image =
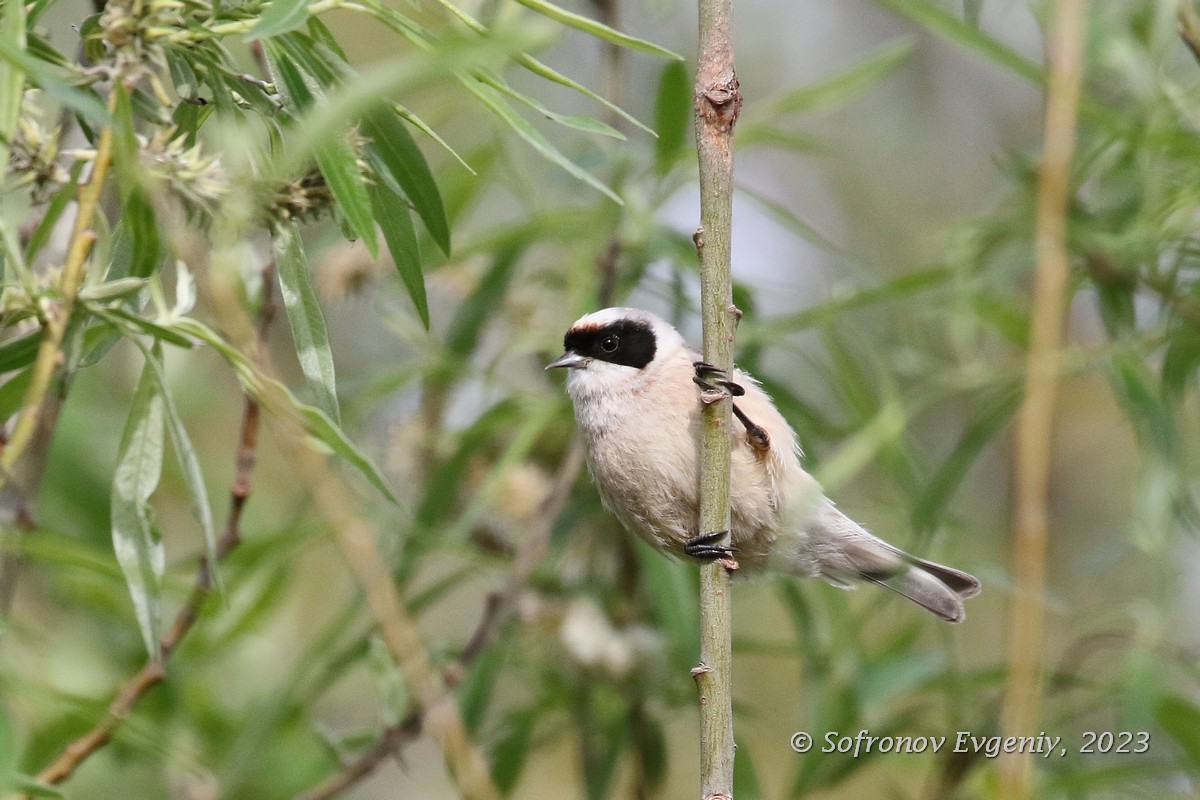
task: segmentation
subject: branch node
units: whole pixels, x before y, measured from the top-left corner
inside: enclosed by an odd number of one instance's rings
[[[700,225],[695,231],[692,238],[696,249],[699,253],[705,246],[705,229]]]

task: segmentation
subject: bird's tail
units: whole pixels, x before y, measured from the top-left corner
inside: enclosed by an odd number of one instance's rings
[[[849,580],[863,580],[888,588],[949,622],[960,622],[966,617],[962,601],[979,593],[981,586],[977,579],[965,572],[912,556],[872,535],[840,512],[827,500],[811,524],[809,542],[816,565],[822,575],[833,582],[844,585]]]

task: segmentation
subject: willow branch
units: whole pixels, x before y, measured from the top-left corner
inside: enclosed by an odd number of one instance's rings
[[[539,505],[538,522],[515,556],[503,590],[490,594],[474,632],[455,661],[443,670],[442,679],[447,686],[455,686],[493,638],[498,627],[510,614],[519,593],[528,583],[534,569],[544,556],[554,527],[565,508],[584,459],[582,443],[576,438],[560,464],[556,479]],[[294,800],[329,800],[371,774],[390,756],[397,754],[404,745],[421,733],[421,715],[418,711],[383,729],[378,740],[355,758],[344,763],[339,771],[315,787],[295,796]]]
[[[1015,452],[1015,504],[1012,561],[1014,591],[1009,614],[1008,662],[1009,676],[1001,720],[1004,735],[1025,735],[1037,729],[1042,690],[1042,652],[1044,645],[1044,605],[1047,535],[1047,502],[1053,417],[1057,385],[1057,362],[1063,333],[1069,266],[1067,243],[1067,215],[1070,192],[1070,175],[1083,67],[1082,55],[1085,21],[1085,0],[1059,0],[1049,45],[1050,71],[1046,103],[1043,159],[1039,176],[1035,247],[1037,262],[1033,291],[1033,312],[1024,399],[1017,421]],[[1011,798],[1029,797],[1029,759],[1015,754],[1001,763],[1001,795]]]
[[[732,37],[732,0],[699,0],[699,53],[695,87],[695,122],[700,184],[700,227],[694,236],[700,262],[704,360],[722,369],[732,369],[734,332],[739,313],[732,304],[731,271],[731,232],[733,181],[733,131],[742,102],[734,67]],[[702,566],[700,601],[701,626],[700,665],[693,671],[699,692],[701,796],[707,800],[732,797],[734,750],[732,703],[731,580],[726,564],[714,563]],[[730,449],[731,401],[729,397],[704,405],[701,438],[700,491],[700,532],[730,530]]]
[[[37,777],[38,781],[47,784],[58,784],[68,779],[85,760],[108,743],[116,731],[127,719],[136,703],[152,688],[165,679],[165,664],[196,622],[205,601],[213,589],[213,571],[206,555],[201,555],[198,569],[190,594],[178,612],[171,629],[161,640],[161,662],[149,661],[123,684],[102,718],[87,732],[70,743]],[[235,472],[230,489],[230,504],[222,534],[216,545],[215,556],[221,562],[241,541],[241,516],[252,489],[251,479],[256,462],[260,409],[258,403],[247,393],[245,400],[235,460]],[[264,340],[277,308],[270,295],[272,283],[268,269],[263,281],[264,293],[258,331],[259,338]]]
[[[314,507],[331,533],[353,577],[363,590],[370,612],[392,659],[398,667],[422,715],[421,728],[437,743],[462,795],[469,800],[499,800],[500,796],[481,753],[468,736],[455,700],[431,665],[416,623],[400,597],[387,562],[375,544],[376,531],[360,511],[361,503],[327,459],[310,446],[305,425],[291,399],[275,378],[276,372],[265,348],[257,347],[238,294],[238,278],[228,269],[207,270],[208,301],[228,339],[240,351],[251,356],[261,374],[271,379],[260,384],[258,399],[268,413],[281,445],[298,477],[311,490]]]
[[[79,186],[77,197],[78,206],[65,261],[59,282],[57,302],[45,311],[44,335],[37,352],[28,388],[12,435],[0,455],[0,490],[12,479],[16,465],[37,432],[39,419],[55,373],[62,360],[62,345],[85,273],[85,265],[96,238],[92,225],[111,161],[112,149],[112,128],[108,126],[100,130],[91,171],[87,180]],[[109,101],[109,113],[114,111],[115,91]]]

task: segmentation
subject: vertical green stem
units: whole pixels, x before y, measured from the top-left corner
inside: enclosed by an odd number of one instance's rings
[[[733,60],[732,29],[732,0],[699,0],[699,51],[695,89],[695,120],[700,186],[700,227],[694,236],[700,262],[703,327],[703,358],[709,363],[724,369],[732,369],[734,333],[738,314],[732,303],[731,264],[731,230],[733,183],[733,129],[742,105]],[[701,773],[701,797],[707,800],[733,796],[734,745],[732,706],[732,615],[730,575],[724,564],[706,564],[701,571],[701,664],[694,672],[700,696]],[[730,449],[731,401],[728,397],[703,407],[700,483],[700,531],[704,533],[730,529]]]
[[[1082,76],[1086,0],[1059,0],[1049,43],[1050,71],[1046,101],[1043,157],[1039,177],[1035,249],[1037,262],[1033,292],[1033,310],[1023,403],[1017,420],[1014,466],[1015,501],[1012,559],[1014,590],[1009,614],[1008,657],[1009,675],[1001,722],[1005,736],[1029,735],[1038,729],[1042,688],[1042,654],[1044,647],[1044,605],[1047,535],[1047,503],[1053,418],[1069,270],[1067,217],[1070,195],[1070,174]],[[1030,758],[1015,753],[1000,763],[1002,797],[1018,799],[1033,796],[1029,778]]]

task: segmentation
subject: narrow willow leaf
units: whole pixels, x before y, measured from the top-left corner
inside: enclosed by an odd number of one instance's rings
[[[9,151],[8,144],[14,137],[23,99],[25,79],[25,71],[18,62],[5,59],[0,64],[0,153],[7,165]],[[26,55],[26,22],[25,4],[9,2],[0,7],[0,44],[8,51]]]
[[[655,127],[658,137],[655,143],[655,171],[664,176],[676,162],[683,150],[693,108],[693,90],[686,65],[682,62],[670,62],[663,68],[659,82],[655,106]]]
[[[20,750],[15,727],[13,723],[6,704],[0,704],[0,790],[6,794],[16,788],[15,783],[17,775],[18,761]]]
[[[465,84],[483,103],[540,153],[545,158],[561,167],[570,174],[599,191],[620,205],[624,204],[620,197],[610,188],[565,156],[531,124],[506,103],[491,87],[471,81]]]
[[[270,0],[258,21],[246,35],[246,41],[253,41],[279,35],[296,29],[305,24],[309,17],[307,0]]]
[[[152,350],[144,352],[164,408],[166,428],[188,492],[193,514],[200,526],[203,536],[208,572],[219,592],[224,590],[219,568],[216,531],[207,490],[199,459],[177,409],[162,367],[163,356],[161,342],[155,341]]]
[[[119,299],[139,292],[147,286],[148,282],[146,278],[130,278],[111,280],[81,289],[78,294],[79,300],[83,302],[102,302]]]
[[[300,413],[309,434],[329,447],[356,469],[392,503],[399,506],[399,502],[379,467],[364,453],[357,446],[323,411],[300,402],[288,391],[289,399]]]
[[[248,358],[211,329],[194,319],[186,317],[171,321],[172,327],[181,334],[192,336],[214,348],[233,368],[243,386],[250,395],[261,401],[266,387],[270,385],[296,409],[308,434],[325,445],[352,465],[390,501],[399,505],[398,500],[380,470],[323,411],[300,402],[285,386],[261,374]]]
[[[605,109],[614,113],[637,128],[653,135],[654,131],[619,106],[529,55],[523,53],[518,59],[519,64],[538,76],[577,92],[602,105]]]
[[[157,339],[186,349],[192,347],[193,342],[170,327],[150,320],[136,313],[121,307],[103,308],[89,305],[89,310],[101,317],[118,319],[133,325]]]
[[[761,800],[764,796],[759,783],[756,771],[754,767],[752,755],[746,743],[739,737],[735,737],[735,745],[737,756],[734,763],[734,783],[738,788],[738,800]]]
[[[25,395],[32,381],[31,367],[27,367],[5,382],[0,387],[0,420],[7,420],[22,406]]]
[[[277,270],[285,312],[291,329],[299,363],[318,406],[335,421],[340,419],[334,367],[325,320],[315,291],[312,285],[299,232],[295,225],[289,225],[277,235],[274,242]]]
[[[757,115],[772,118],[778,115],[839,105],[875,85],[893,73],[908,60],[914,48],[914,40],[904,39],[869,56],[834,74],[764,102]]]
[[[681,55],[653,43],[623,33],[590,18],[570,12],[544,0],[516,0],[521,4],[555,21],[617,45],[658,56],[678,60],[684,60]]]
[[[1019,406],[1022,398],[1020,386],[1007,385],[999,392],[980,403],[981,409],[963,432],[959,442],[930,478],[912,510],[913,526],[919,531],[932,530],[936,527],[947,505],[981,451],[988,443],[992,441],[1009,422]]]
[[[392,179],[409,199],[435,242],[444,254],[449,255],[451,247],[449,228],[440,192],[423,154],[403,123],[391,109],[381,108],[366,114],[362,120],[362,133],[372,140],[366,145],[366,151],[380,177]]]
[[[283,49],[284,39],[267,41],[263,49],[268,71],[272,82],[283,97],[285,106],[292,115],[312,106],[314,101],[314,91],[319,91],[319,87],[313,85],[313,79],[301,71],[295,62]]]
[[[516,91],[506,82],[494,73],[477,71],[475,76],[501,93],[531,108],[546,118],[563,126],[588,133],[600,135],[626,141],[626,136],[608,124],[590,117],[579,115],[566,115],[553,111],[535,98]]]
[[[420,118],[405,107],[397,105],[395,109],[397,114],[415,128],[422,132],[440,146],[472,175],[477,174],[475,169],[431,127]]]
[[[154,368],[147,364],[135,392],[122,438],[111,490],[111,527],[115,554],[124,574],[146,648],[152,660],[159,661],[162,621],[161,583],[165,567],[165,554],[149,500],[159,482],[163,461],[165,403],[153,375]]]
[[[33,362],[45,332],[40,328],[30,333],[0,345],[0,373],[6,372],[21,368]]]
[[[314,145],[314,156],[320,170],[340,209],[355,236],[363,241],[372,258],[378,258],[378,242],[369,200],[354,150],[343,138],[336,137],[322,140]]]
[[[18,773],[15,777],[15,787],[22,795],[30,797],[53,798],[64,798],[68,796],[59,788],[39,781],[34,777]]]
[[[961,19],[948,9],[929,0],[875,0],[876,4],[887,8],[898,15],[908,18],[936,35],[981,54],[1011,72],[1039,85],[1045,82],[1045,73],[1043,69],[996,39],[988,35],[967,20]]]
[[[77,186],[85,161],[77,160],[71,167],[69,180],[54,194],[37,224],[25,247],[25,261],[31,263],[46,244],[66,209],[76,197]]]
[[[375,215],[397,270],[426,330],[430,327],[428,303],[421,264],[417,238],[408,207],[403,198],[384,185],[377,183],[367,187]]]

